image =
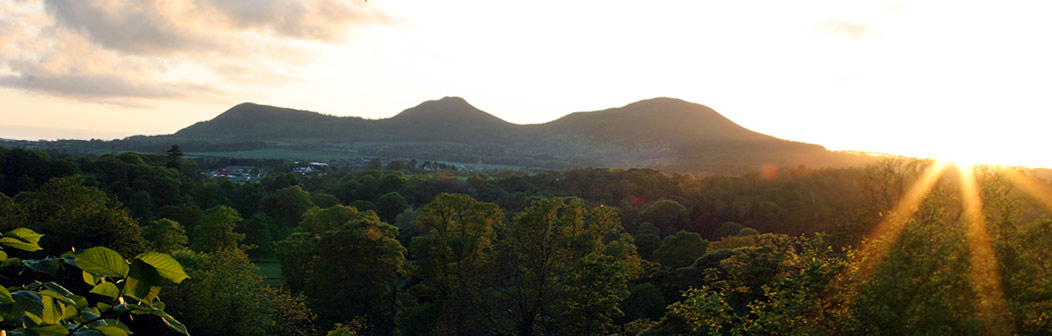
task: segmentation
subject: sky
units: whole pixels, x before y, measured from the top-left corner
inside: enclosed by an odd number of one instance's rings
[[[1047,132],[1052,115],[1052,19],[1052,3],[1045,1],[818,1],[669,1],[567,0],[554,2],[470,0],[305,0],[0,0],[0,138],[26,139],[87,138],[111,139],[136,134],[168,134],[196,122],[213,118],[235,104],[247,101],[337,115],[384,119],[427,100],[456,95],[507,121],[523,124],[548,122],[571,112],[600,110],[662,95],[707,105],[744,127],[785,139],[819,144],[835,150],[860,150],[970,162],[1052,167]]]

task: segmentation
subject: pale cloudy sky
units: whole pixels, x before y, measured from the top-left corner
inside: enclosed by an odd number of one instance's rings
[[[538,1],[332,0],[300,1],[150,0],[0,0],[0,138],[81,138],[170,133],[197,121],[210,119],[236,103],[248,101],[333,114],[385,118],[427,100],[459,95],[478,107],[516,124],[547,122],[570,112],[603,109],[661,95],[708,105],[747,128],[787,139],[816,143],[832,148],[1052,167],[1047,133],[1052,117],[1052,5],[1045,1],[866,1],[832,0],[772,1]]]

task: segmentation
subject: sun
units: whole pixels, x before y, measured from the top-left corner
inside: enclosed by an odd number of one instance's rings
[[[965,149],[957,149],[953,150],[943,150],[936,154],[930,154],[929,157],[936,161],[955,166],[962,169],[967,168],[972,168],[979,165],[988,164],[988,160],[982,159],[981,154]]]

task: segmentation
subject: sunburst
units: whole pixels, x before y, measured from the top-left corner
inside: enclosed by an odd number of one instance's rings
[[[974,167],[968,164],[935,161],[910,188],[882,222],[877,225],[852,259],[852,264],[857,267],[852,283],[857,286],[867,283],[877,268],[886,258],[891,248],[899,238],[907,222],[914,217],[923,201],[929,194],[947,168],[955,166],[960,178],[960,190],[970,266],[969,283],[977,294],[976,307],[981,316],[986,335],[1012,334],[1013,330],[996,257],[987,228]],[[1009,180],[1052,209],[1052,193],[1047,186],[1025,175],[1006,170]],[[850,307],[853,298],[848,296],[844,302]]]
[[[974,172],[975,166],[960,163],[957,167],[960,178],[960,188],[963,206],[963,215],[966,226],[966,233],[970,262],[970,284],[979,296],[977,307],[982,317],[985,331],[987,335],[1006,335],[1012,333],[1008,310],[996,257],[987,228],[976,178]]]
[[[866,242],[854,256],[852,264],[859,265],[859,283],[865,283],[887,255],[890,248],[896,241],[907,223],[914,215],[925,198],[930,192],[948,165],[943,162],[935,161],[910,188],[904,195],[883,221],[881,221],[867,237]]]

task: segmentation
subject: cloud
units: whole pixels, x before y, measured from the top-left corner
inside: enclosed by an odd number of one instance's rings
[[[849,21],[837,20],[814,22],[813,29],[815,32],[839,37],[844,37],[854,39],[862,39],[878,37],[881,36],[866,25],[855,23]]]
[[[342,29],[350,24],[375,23],[390,23],[391,19],[379,12],[369,10],[371,7],[361,5],[364,1],[357,4],[353,1],[337,0],[295,1],[281,0],[256,2],[217,0],[212,0],[207,3],[220,13],[232,27],[243,29],[267,32],[280,36],[302,39],[330,41],[343,37]]]
[[[81,33],[106,48],[139,54],[162,54],[190,48],[198,48],[211,49],[215,41],[196,34],[196,30],[176,22],[189,8],[175,8],[151,1],[108,2],[98,1],[64,0],[45,0],[45,7],[48,14],[54,18],[57,26]]]
[[[269,0],[244,1],[206,0],[32,0],[0,1],[0,86],[100,102],[111,102],[122,98],[145,99],[210,99],[235,91],[239,86],[268,85],[294,79],[295,68],[309,61],[321,45],[341,42],[352,27],[390,23],[387,17],[362,1],[320,0],[315,1]]]
[[[31,74],[22,73],[14,76],[0,76],[0,86],[47,92],[67,96],[84,97],[88,98],[103,97],[171,98],[180,98],[196,96],[210,96],[222,93],[222,90],[203,84],[147,82],[135,82],[119,76],[103,74],[81,74],[71,73],[39,76]]]

